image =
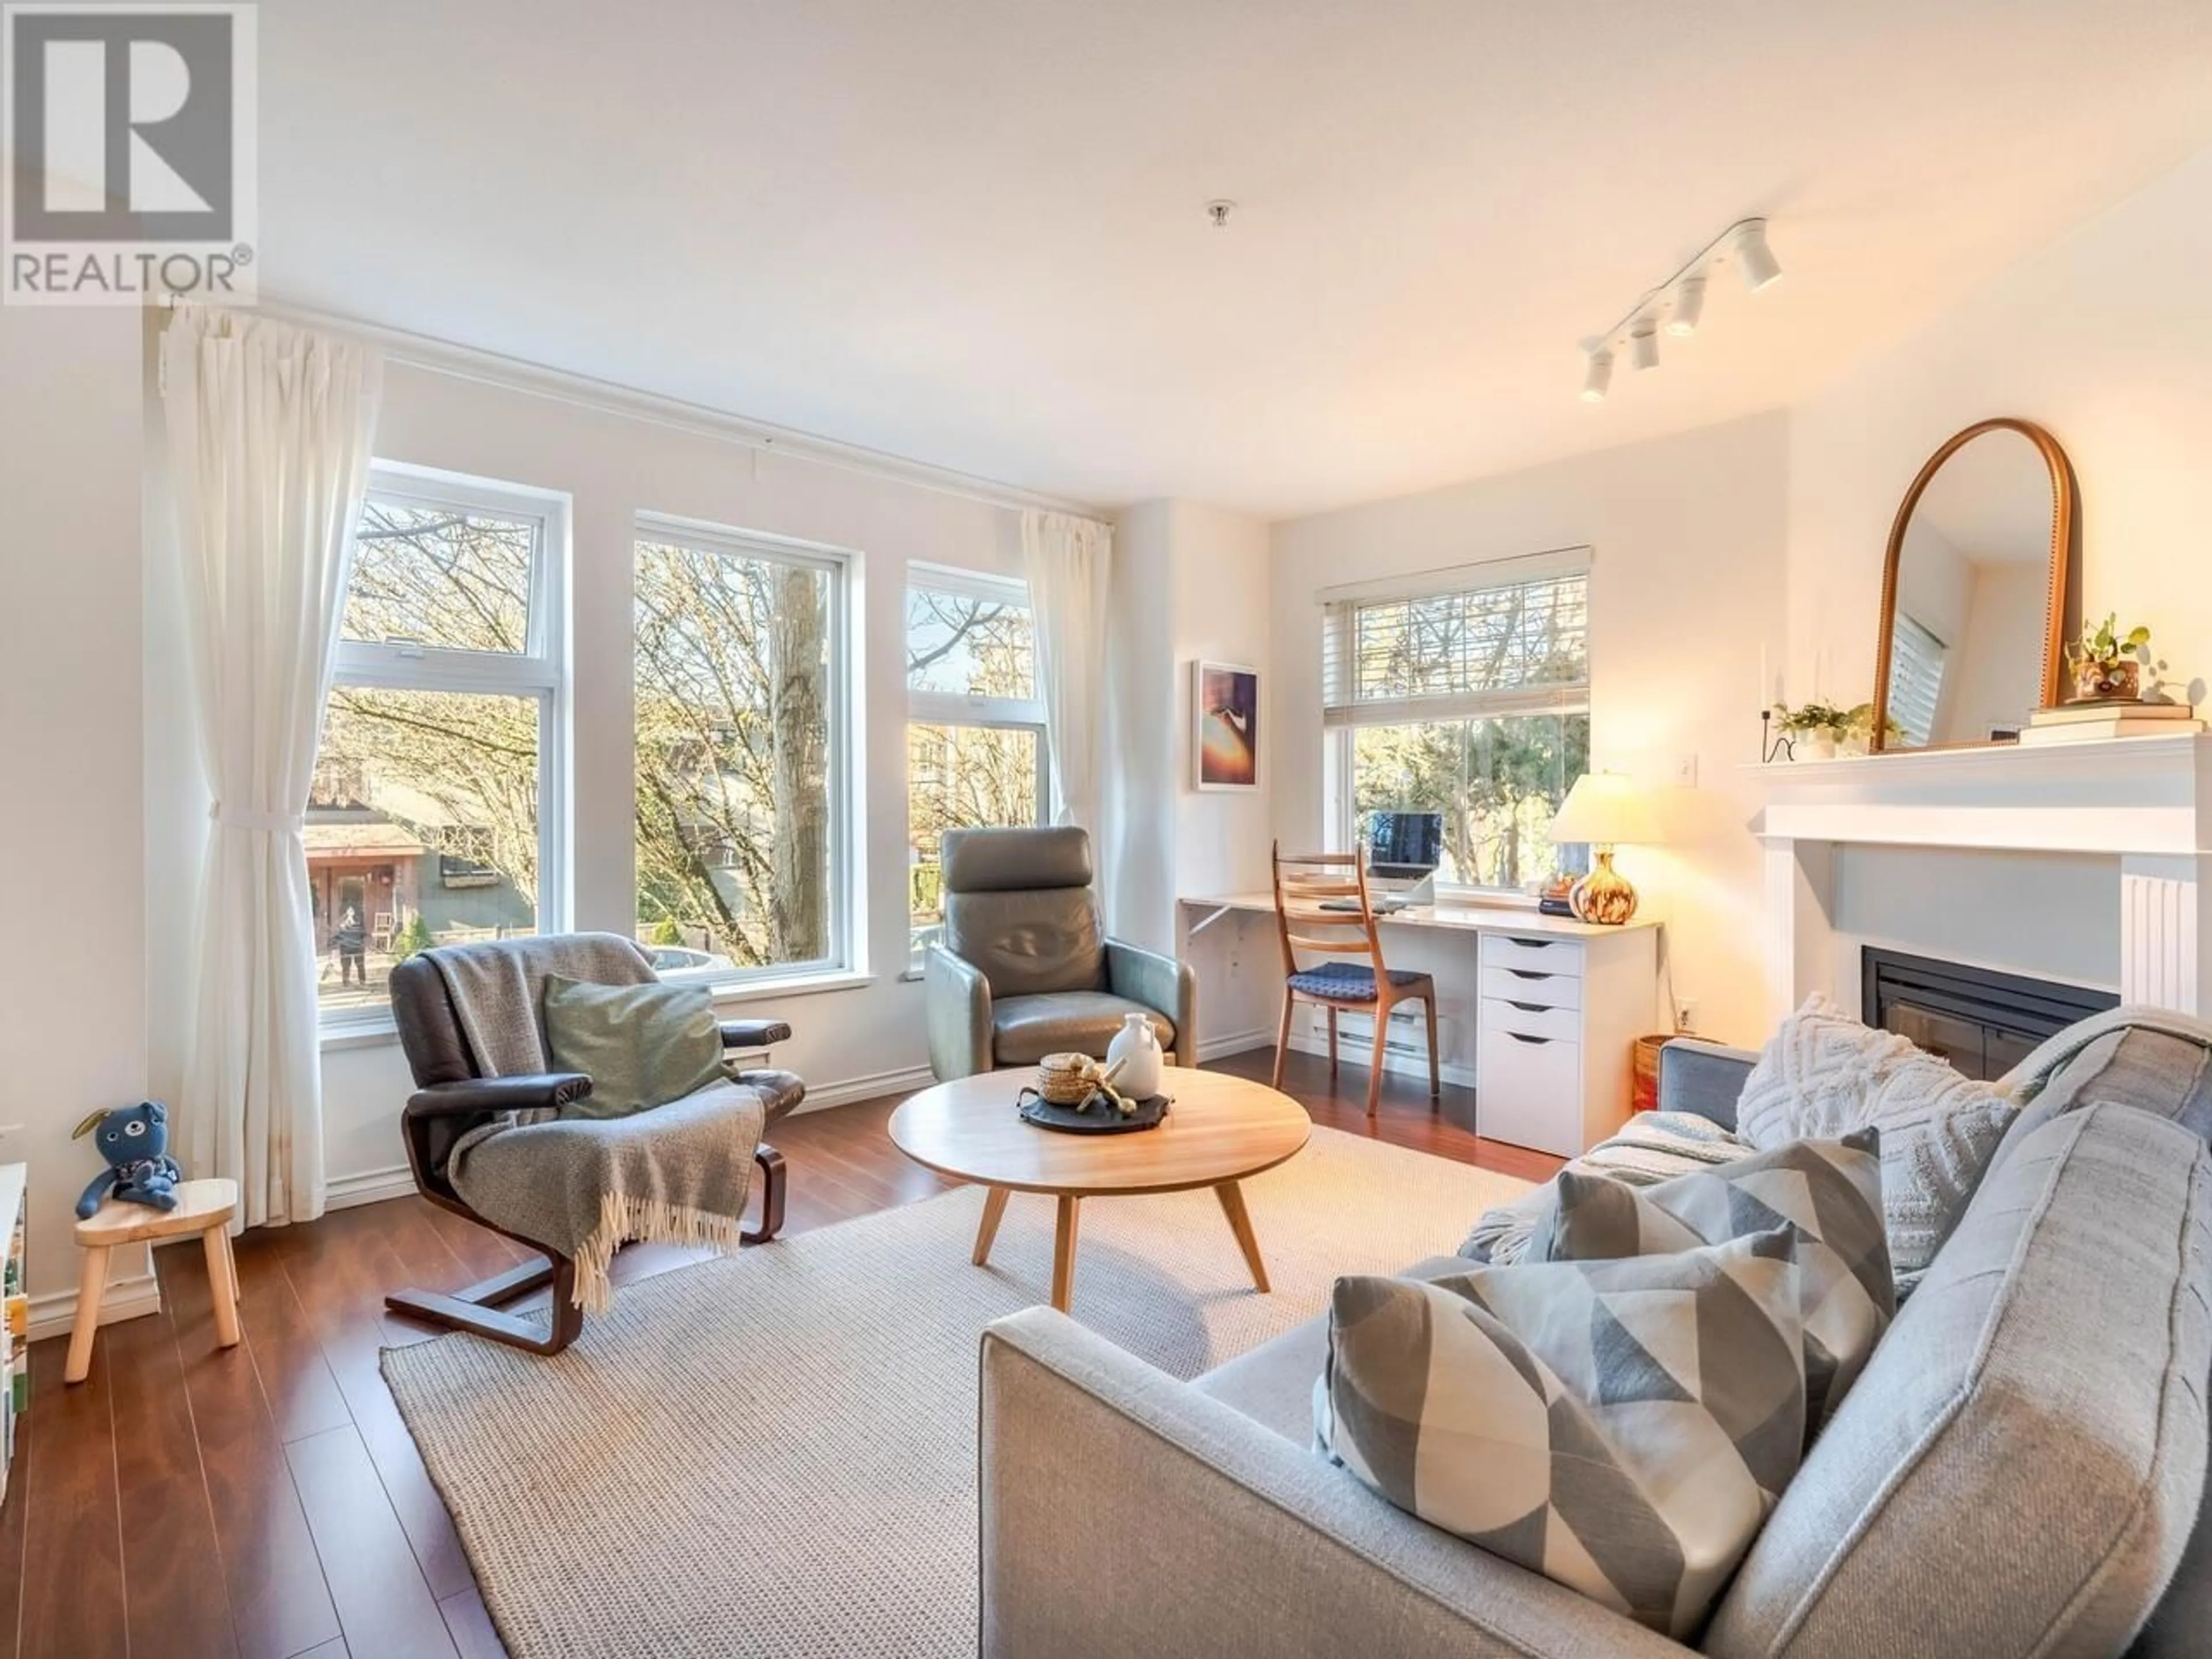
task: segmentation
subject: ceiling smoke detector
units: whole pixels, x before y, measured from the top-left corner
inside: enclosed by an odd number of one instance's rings
[[[1217,198],[1207,203],[1205,210],[1212,224],[1217,230],[1225,228],[1230,217],[1237,205],[1234,201],[1227,198]]]

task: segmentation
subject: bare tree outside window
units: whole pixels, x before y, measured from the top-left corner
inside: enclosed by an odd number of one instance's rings
[[[1034,825],[1043,817],[1048,763],[1042,703],[1037,693],[1033,617],[1023,591],[1011,584],[916,585],[907,591],[909,894],[912,936],[917,951],[934,935],[942,921],[940,848],[947,830]]]
[[[532,651],[544,522],[538,515],[486,510],[459,489],[452,501],[372,493],[356,527],[354,563],[342,618],[338,665],[320,743],[303,835],[321,968],[319,994],[325,1009],[381,1008],[391,965],[429,944],[534,932],[542,916],[541,799],[547,706],[559,672],[547,650]]]
[[[1355,822],[1376,811],[1436,811],[1444,815],[1444,879],[1474,886],[1519,889],[1584,866],[1584,849],[1552,846],[1548,826],[1570,787],[1589,767],[1588,575],[1581,572],[1410,597],[1332,605],[1324,664],[1326,718],[1345,744]]]
[[[639,927],[651,940],[693,947],[746,969],[823,962],[832,957],[830,753],[832,572],[820,565],[649,539],[637,544],[635,566],[636,839]]]

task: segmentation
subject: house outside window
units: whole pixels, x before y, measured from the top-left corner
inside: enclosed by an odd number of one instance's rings
[[[1324,727],[1336,845],[1356,847],[1373,811],[1425,810],[1443,815],[1445,854],[1438,881],[1468,889],[1521,891],[1587,866],[1586,849],[1552,846],[1547,827],[1571,786],[1589,767],[1588,553],[1578,552],[1438,572],[1369,592],[1324,596]]]
[[[1025,583],[936,567],[910,566],[906,608],[908,780],[908,901],[911,947],[917,960],[942,927],[941,842],[948,829],[1036,826],[1048,819],[1049,750],[1037,672],[1033,615]]]
[[[550,493],[377,462],[359,522],[334,676],[302,830],[318,960],[318,995],[327,1027],[388,1019],[391,967],[429,945],[528,934],[565,926],[567,910],[562,744],[567,691],[563,599],[568,547],[566,498]]]

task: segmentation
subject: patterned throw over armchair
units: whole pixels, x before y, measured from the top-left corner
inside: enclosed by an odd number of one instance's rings
[[[939,1081],[1035,1063],[1048,1053],[1079,1052],[1101,1058],[1130,1012],[1149,1013],[1159,1045],[1171,1064],[1196,1064],[1196,976],[1188,964],[1107,938],[1092,881],[1090,838],[1080,827],[949,831],[942,839],[944,938],[929,949],[925,965],[929,1048],[933,1070]]]

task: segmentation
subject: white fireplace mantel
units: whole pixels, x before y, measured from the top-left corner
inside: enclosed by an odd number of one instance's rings
[[[1798,762],[1752,768],[1766,799],[1757,829],[1766,848],[1769,1010],[1778,1019],[1815,990],[1833,994],[1833,848],[1842,843],[1948,849],[2062,853],[2117,859],[2121,874],[2122,999],[2212,1017],[2212,986],[2199,979],[2200,944],[2212,919],[2212,735],[2191,734],[2039,746],[2003,745]]]

